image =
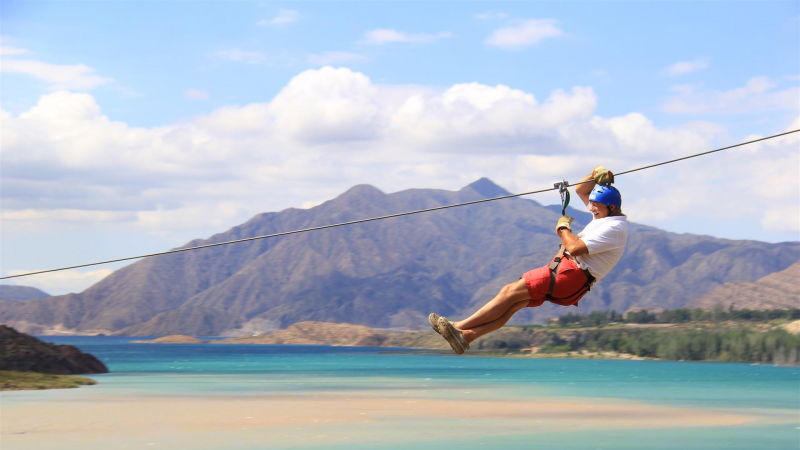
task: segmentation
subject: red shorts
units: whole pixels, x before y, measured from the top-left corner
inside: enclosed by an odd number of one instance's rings
[[[560,263],[552,296],[557,299],[550,302],[563,306],[578,305],[579,300],[584,296],[587,291],[583,289],[587,280],[587,276],[577,265],[574,261],[565,257]],[[549,263],[542,267],[526,272],[523,276],[531,299],[527,307],[540,307],[546,300],[550,284]]]

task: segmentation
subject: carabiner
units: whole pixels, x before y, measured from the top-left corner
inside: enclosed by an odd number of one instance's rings
[[[562,181],[554,184],[554,188],[558,189],[561,197],[562,211],[562,216],[566,216],[566,209],[569,204],[570,200],[570,194],[568,189],[569,183],[566,179]]]

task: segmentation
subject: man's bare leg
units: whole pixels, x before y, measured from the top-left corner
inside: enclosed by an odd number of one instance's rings
[[[470,343],[482,336],[503,327],[515,313],[524,308],[527,307],[529,300],[526,299],[518,302],[511,307],[508,311],[498,318],[491,322],[483,324],[477,327],[469,329],[461,329],[463,337]]]
[[[483,325],[487,325],[501,318],[524,301],[523,306],[518,308],[511,313],[511,315],[526,305],[530,298],[524,278],[515,282],[504,286],[496,296],[476,312],[468,318],[454,323],[455,327],[462,330],[473,330]],[[500,328],[507,320],[492,330]]]

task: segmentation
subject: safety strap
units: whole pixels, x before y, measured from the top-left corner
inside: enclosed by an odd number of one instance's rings
[[[559,266],[563,257],[564,257],[565,247],[562,242],[559,247],[559,251],[558,252],[549,266],[550,280],[548,292],[546,295],[546,300],[552,300],[552,294],[554,289]]]
[[[571,295],[566,297],[558,298],[552,296],[555,285],[558,272],[558,268],[564,256],[565,250],[565,246],[561,244],[558,252],[549,266],[550,278],[550,282],[548,292],[545,297],[547,301],[570,299],[578,295],[582,295],[589,291],[595,279],[588,270],[582,269],[586,277],[586,281],[584,285]]]

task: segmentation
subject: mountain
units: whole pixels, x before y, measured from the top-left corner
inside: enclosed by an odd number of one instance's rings
[[[796,263],[785,270],[768,275],[753,282],[745,281],[729,282],[718,286],[708,293],[688,303],[685,307],[711,310],[718,304],[722,305],[726,310],[731,307],[738,309],[747,309],[760,310],[800,308],[800,263]]]
[[[45,333],[52,329],[137,335],[216,335],[237,330],[270,331],[303,321],[343,322],[381,328],[426,328],[429,311],[456,318],[472,312],[494,296],[503,285],[518,279],[526,271],[546,264],[557,250],[559,241],[553,229],[561,213],[525,198],[509,199],[336,228],[147,258],[118,270],[82,293],[21,302],[0,302],[0,321],[30,332]],[[631,306],[678,308],[729,281],[752,281],[786,268],[800,260],[800,242],[774,244],[671,233],[631,222],[628,246],[620,264],[583,299],[578,310],[548,304],[518,312],[512,323],[540,322],[567,312],[613,309],[626,312]],[[207,239],[190,241],[186,246],[202,245],[499,196],[509,193],[486,178],[455,191],[416,189],[387,194],[369,185],[357,185],[338,197],[313,208],[260,214],[243,224]],[[587,214],[573,210],[576,230],[583,228],[589,219]]]
[[[12,285],[0,285],[0,300],[17,301],[50,297],[50,294],[33,287]]]

